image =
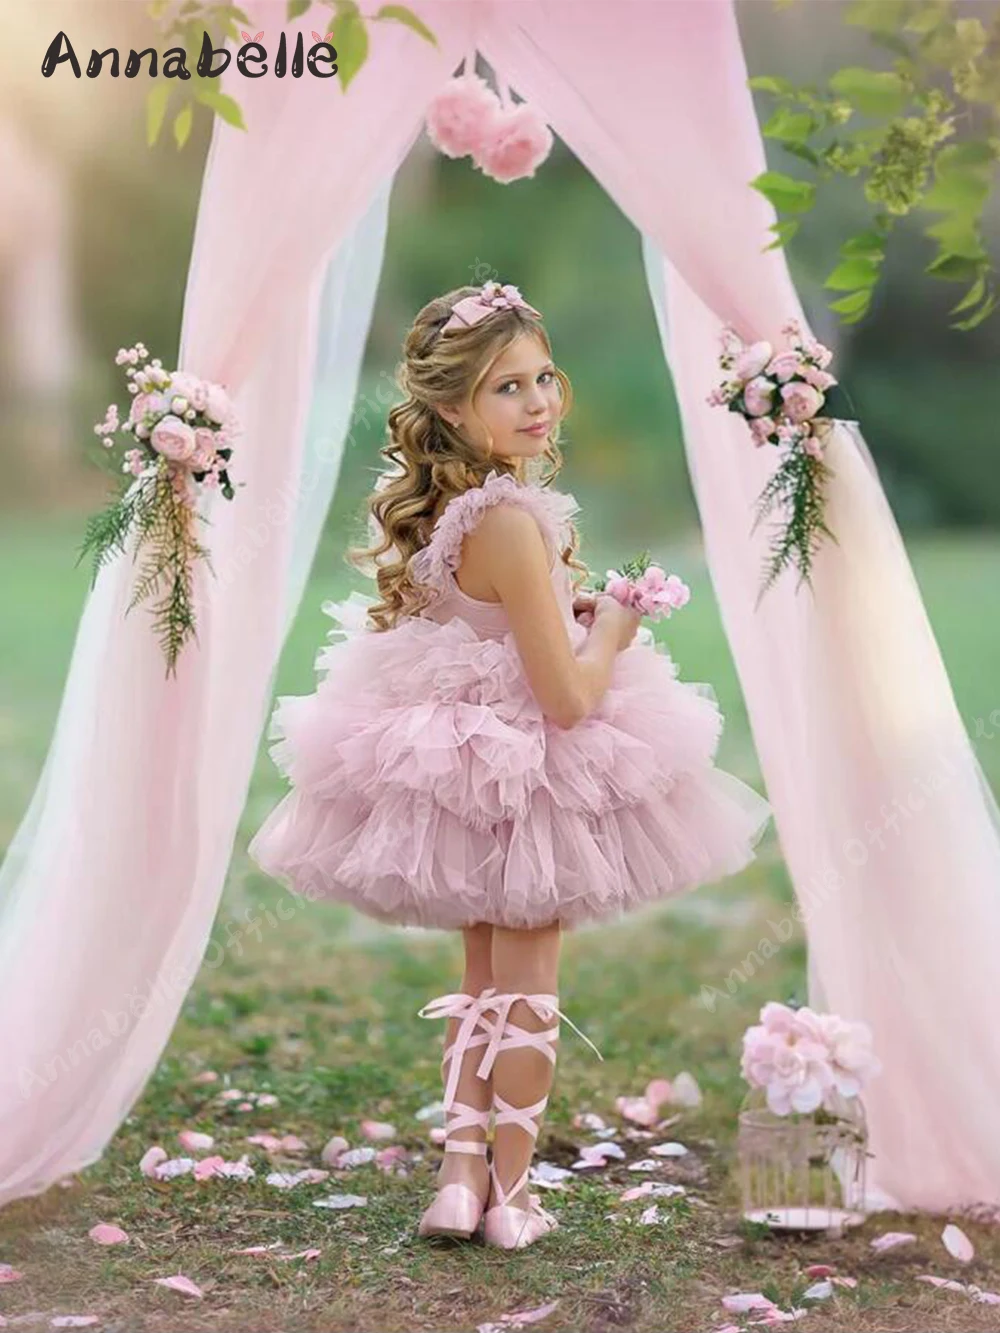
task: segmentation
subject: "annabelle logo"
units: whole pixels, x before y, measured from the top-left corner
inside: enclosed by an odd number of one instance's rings
[[[331,41],[312,34],[317,40],[306,52],[301,32],[297,33],[290,65],[288,59],[286,36],[282,31],[274,59],[273,74],[280,79],[289,73],[296,78],[301,77],[306,69],[315,77],[330,78],[337,74],[337,52]],[[235,54],[238,72],[249,78],[260,78],[268,73],[268,51],[260,40],[265,33],[259,32],[252,39],[248,33],[241,33],[245,41]],[[80,61],[67,34],[60,30],[47,49],[40,69],[44,77],[50,78],[61,64],[69,64],[76,78],[82,78]],[[217,78],[228,68],[233,52],[225,47],[215,48],[206,30],[195,70],[199,78]],[[186,48],[174,45],[162,53],[162,77],[188,80],[192,78]],[[149,57],[147,72],[150,77],[158,77],[161,71],[158,67],[159,55],[155,48],[149,47],[138,52],[131,48],[124,69],[125,78],[134,78],[142,71],[144,57]],[[100,52],[92,49],[86,72],[88,78],[95,78],[104,72],[105,60],[110,61],[110,77],[117,78],[120,73],[118,48],[112,47]]]

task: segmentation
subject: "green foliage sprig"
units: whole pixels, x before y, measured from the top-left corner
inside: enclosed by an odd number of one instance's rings
[[[844,176],[859,177],[866,200],[874,206],[869,226],[845,242],[824,286],[841,294],[829,304],[845,324],[856,323],[868,312],[895,220],[919,210],[936,216],[923,230],[936,249],[924,271],[938,279],[966,284],[967,291],[949,313],[964,316],[950,325],[957,330],[972,330],[990,315],[998,303],[994,268],[982,238],[982,220],[1000,157],[1000,10],[989,25],[978,18],[958,18],[953,0],[855,0],[846,9],[845,22],[866,30],[875,44],[895,56],[890,70],[847,67],[832,75],[825,90],[771,75],[751,78],[749,87],[772,95],[778,104],[761,131],[807,165],[819,181]],[[768,170],[750,183],[773,203],[779,215],[771,248],[786,245],[816,202],[817,182]],[[859,117],[867,122],[852,130],[847,127]]]

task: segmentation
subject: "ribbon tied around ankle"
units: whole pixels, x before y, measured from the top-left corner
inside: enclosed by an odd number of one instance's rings
[[[603,1062],[603,1057],[595,1045],[557,1006],[557,996],[553,994],[498,993],[493,986],[482,992],[475,1003],[479,1012],[497,1010],[497,1022],[492,1025],[491,1037],[477,1072],[478,1077],[485,1079],[490,1076],[508,1020],[510,1009],[517,1000],[524,1000],[542,1022],[555,1015],[566,1022],[594,1051]]]

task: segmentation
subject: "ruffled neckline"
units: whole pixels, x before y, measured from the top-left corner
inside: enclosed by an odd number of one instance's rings
[[[580,508],[573,494],[534,483],[523,483],[510,473],[499,472],[494,468],[488,473],[483,482],[451,498],[436,521],[427,545],[411,557],[411,573],[416,581],[445,589],[458,566],[463,538],[475,527],[488,507],[503,500],[509,500],[531,511],[557,547],[564,543],[565,525]]]

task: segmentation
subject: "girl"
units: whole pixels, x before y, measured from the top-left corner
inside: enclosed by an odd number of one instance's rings
[[[723,722],[711,687],[681,683],[669,655],[636,634],[640,617],[610,596],[575,593],[588,569],[576,559],[575,499],[548,485],[562,463],[557,431],[571,404],[570,382],[556,365],[541,317],[510,284],[451,291],[422,309],[407,336],[397,378],[406,399],[388,413],[389,444],[381,452],[395,464],[367,502],[374,545],[347,553],[351,564],[374,569],[381,601],[357,596],[322,608],[342,626],[315,664],[327,673],[312,696],[279,698],[271,725],[272,757],[293,787],[259,829],[248,850],[263,870],[299,894],[343,900],[384,923],[462,930],[466,952],[462,989],[429,1002],[419,1016],[449,1018],[443,1061],[446,1138],[437,1196],[420,1219],[419,1234],[470,1237],[482,1223],[487,1244],[526,1247],[557,1225],[528,1188],[533,1151],[553,1079],[558,1033],[558,968],[562,930],[621,914],[744,868],[769,819],[770,807],[755,791],[712,764]],[[490,1159],[487,1138],[492,1111],[495,1123]]]

